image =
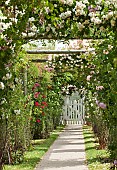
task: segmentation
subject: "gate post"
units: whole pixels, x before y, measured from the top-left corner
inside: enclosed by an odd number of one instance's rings
[[[85,97],[82,98],[83,108],[83,119],[82,117],[83,121],[83,124],[85,124],[85,104],[84,103]]]

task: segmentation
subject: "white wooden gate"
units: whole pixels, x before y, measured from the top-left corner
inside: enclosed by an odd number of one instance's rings
[[[78,92],[74,92],[71,96],[69,95],[64,96],[64,101],[63,110],[62,117],[61,115],[62,122],[65,122],[67,124],[84,124],[85,122],[85,108],[84,101],[85,97],[81,98]]]

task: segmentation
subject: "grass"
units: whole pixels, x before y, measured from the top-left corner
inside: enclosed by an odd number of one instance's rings
[[[53,132],[52,133],[48,139],[46,139],[36,140],[32,141],[32,145],[29,151],[26,152],[24,156],[24,161],[22,163],[15,165],[6,165],[4,166],[4,170],[34,170],[34,169],[37,164],[48,150],[52,144],[58,136],[60,132],[64,127],[65,126],[61,126],[57,128],[58,129]]]
[[[105,150],[101,150],[97,149],[98,142],[97,144],[92,130],[90,126],[84,126],[83,131],[85,142],[86,157],[89,170],[109,170],[110,163],[108,163],[109,155],[109,153]]]

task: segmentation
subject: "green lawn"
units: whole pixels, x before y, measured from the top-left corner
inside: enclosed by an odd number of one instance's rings
[[[56,130],[52,133],[48,139],[45,139],[32,141],[32,145],[29,151],[26,152],[24,156],[24,160],[23,163],[16,165],[6,165],[4,166],[4,170],[34,170],[34,169],[36,165],[47,151],[52,144],[58,136],[60,132],[64,127],[65,126],[60,126],[62,127],[58,127],[57,130]]]
[[[90,126],[84,126],[83,130],[85,142],[86,155],[87,161],[88,166],[89,170],[109,170],[110,163],[106,163],[109,158],[109,154],[106,150],[102,150],[96,149],[98,144],[98,143],[95,142],[94,134],[93,133]]]

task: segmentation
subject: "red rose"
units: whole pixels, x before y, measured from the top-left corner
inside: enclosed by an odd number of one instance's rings
[[[35,83],[32,89],[34,91],[36,87],[40,87],[40,84],[39,83]]]
[[[46,107],[44,106],[39,106],[43,109]]]
[[[42,101],[41,104],[45,106],[49,105],[44,101]]]
[[[33,86],[38,87],[41,85],[39,83],[34,83],[36,84]]]
[[[38,98],[38,97],[40,93],[41,92],[35,92],[34,97],[34,98]]]
[[[39,123],[42,121],[39,119],[37,119],[36,122]]]
[[[43,117],[45,114],[43,111],[42,113]]]
[[[43,94],[42,98],[46,98],[45,94],[44,96]]]
[[[37,102],[36,101],[34,105],[36,106],[40,106],[41,105]]]

